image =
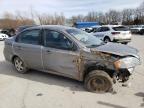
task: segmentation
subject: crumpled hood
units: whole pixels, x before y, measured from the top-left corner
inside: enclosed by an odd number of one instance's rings
[[[91,48],[92,51],[98,51],[107,53],[112,54],[118,55],[121,56],[133,56],[139,58],[138,54],[137,56],[138,50],[132,47],[125,45],[116,43],[112,43],[110,42],[104,45],[102,45],[100,46],[95,48]]]

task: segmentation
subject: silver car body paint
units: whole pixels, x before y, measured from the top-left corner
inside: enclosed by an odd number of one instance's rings
[[[140,62],[140,59],[137,53],[139,52],[136,49],[123,45],[111,43],[105,44],[105,45],[94,48],[88,48],[83,44],[72,36],[66,32],[66,29],[73,29],[73,28],[61,26],[38,26],[36,27],[28,28],[28,30],[31,30],[36,28],[39,29],[43,28],[46,29],[54,30],[62,33],[69,39],[77,46],[77,50],[75,51],[69,51],[53,48],[46,47],[41,45],[36,45],[24,44],[15,42],[15,37],[13,38],[7,39],[5,42],[4,54],[6,60],[12,62],[12,58],[15,56],[19,57],[24,61],[28,68],[30,68],[50,73],[64,76],[75,79],[81,81],[83,81],[84,76],[87,68],[96,66],[108,69],[114,71],[116,71],[114,65],[115,60],[120,60],[126,57],[133,57],[133,58],[130,65],[132,65],[134,69]],[[125,68],[127,69],[125,70],[133,70],[131,69],[132,67],[130,66]],[[126,66],[128,64],[122,64]],[[19,48],[20,45],[20,50]],[[112,47],[114,48],[109,48]]]

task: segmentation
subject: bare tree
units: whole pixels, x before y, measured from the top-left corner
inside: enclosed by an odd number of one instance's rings
[[[63,14],[62,13],[59,15],[55,13],[54,15],[44,14],[37,14],[36,17],[37,15],[37,19],[40,25],[64,25],[65,23],[65,18]]]
[[[18,26],[27,25],[31,25],[36,23],[33,21],[33,20],[26,17],[23,17],[25,16],[20,13],[16,13],[16,15],[6,12],[3,14],[3,17],[0,21],[0,27],[3,28],[17,28]]]

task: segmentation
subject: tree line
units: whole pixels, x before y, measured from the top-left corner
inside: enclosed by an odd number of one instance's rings
[[[71,20],[73,23],[77,21],[95,21],[99,22],[103,24],[111,24],[120,23],[126,25],[135,25],[144,24],[144,2],[142,3],[141,4],[141,5],[135,9],[124,9],[121,11],[119,11],[112,9],[107,12],[96,12],[94,11],[90,12],[85,16],[82,15],[72,16]]]
[[[65,25],[65,20],[66,20],[64,15],[62,13],[60,14],[56,14],[56,13],[53,15],[43,13],[45,14],[38,14],[37,12],[33,11],[30,12],[17,12],[14,14],[7,12],[6,11],[3,15],[3,17],[4,18],[0,19],[0,27],[1,29],[5,29],[14,28],[14,29],[20,26],[29,25]]]

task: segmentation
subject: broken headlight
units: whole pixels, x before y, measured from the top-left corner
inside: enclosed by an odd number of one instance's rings
[[[138,58],[134,57],[125,57],[127,58],[123,58],[119,60],[118,60],[115,62],[114,63],[116,69],[120,69],[131,68],[136,66],[140,64],[140,60]]]

